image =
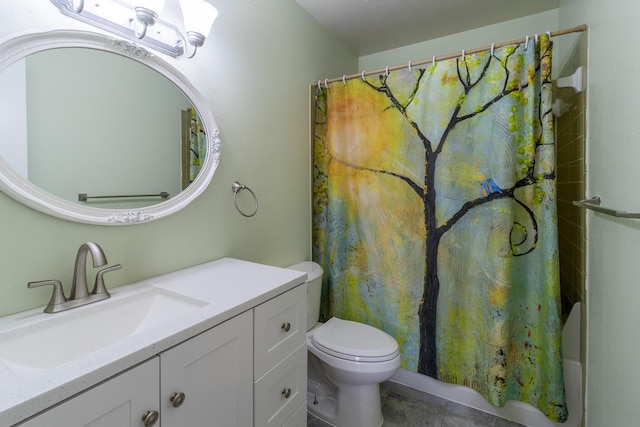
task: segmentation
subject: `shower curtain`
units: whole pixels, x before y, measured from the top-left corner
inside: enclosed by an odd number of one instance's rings
[[[322,312],[325,319],[334,316],[363,322],[384,330],[396,338],[401,349],[402,367],[448,382],[472,387],[497,407],[512,399],[530,403],[554,421],[563,421],[567,415],[563,381],[555,193],[555,153],[551,109],[551,42],[546,34],[537,40],[439,62],[426,67],[412,67],[320,87],[316,93],[313,201],[313,259],[325,269]]]

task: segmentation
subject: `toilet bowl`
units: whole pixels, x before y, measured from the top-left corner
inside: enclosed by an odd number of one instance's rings
[[[400,357],[398,345],[395,339],[386,333],[369,325],[333,317],[323,324],[318,322],[322,275],[322,269],[317,263],[305,262],[288,267],[307,273],[308,310],[307,335],[308,359],[308,378],[307,397],[308,413],[336,427],[378,427],[382,425],[383,419],[380,400],[379,384],[392,376],[400,368]]]

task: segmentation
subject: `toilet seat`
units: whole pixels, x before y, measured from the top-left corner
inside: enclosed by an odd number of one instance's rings
[[[313,330],[312,339],[313,344],[320,350],[335,357],[358,362],[381,362],[391,360],[399,356],[399,350],[396,340],[386,333],[369,325],[333,317],[321,326]]]

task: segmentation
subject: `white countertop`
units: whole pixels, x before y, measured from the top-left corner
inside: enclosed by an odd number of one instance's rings
[[[45,370],[17,369],[0,364],[0,426],[10,426],[31,416],[162,352],[196,335],[303,283],[306,278],[306,273],[228,258],[218,260],[111,289],[110,299],[56,314],[44,314],[40,308],[0,318],[0,334],[10,335],[12,329],[28,326],[33,328],[56,320],[56,316],[74,315],[81,316],[84,310],[99,309],[99,304],[120,299],[124,301],[139,293],[155,288],[177,293],[206,302],[205,306],[185,315],[68,362]]]

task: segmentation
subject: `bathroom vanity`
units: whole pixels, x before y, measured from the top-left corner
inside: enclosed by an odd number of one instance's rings
[[[45,314],[39,309],[0,318],[0,425],[28,427],[72,426],[161,426],[166,427],[231,426],[306,426],[306,298],[305,273],[225,258],[113,289],[111,299],[56,314]],[[66,342],[63,337],[68,329],[70,336]],[[139,318],[133,314],[141,311],[145,314]]]

